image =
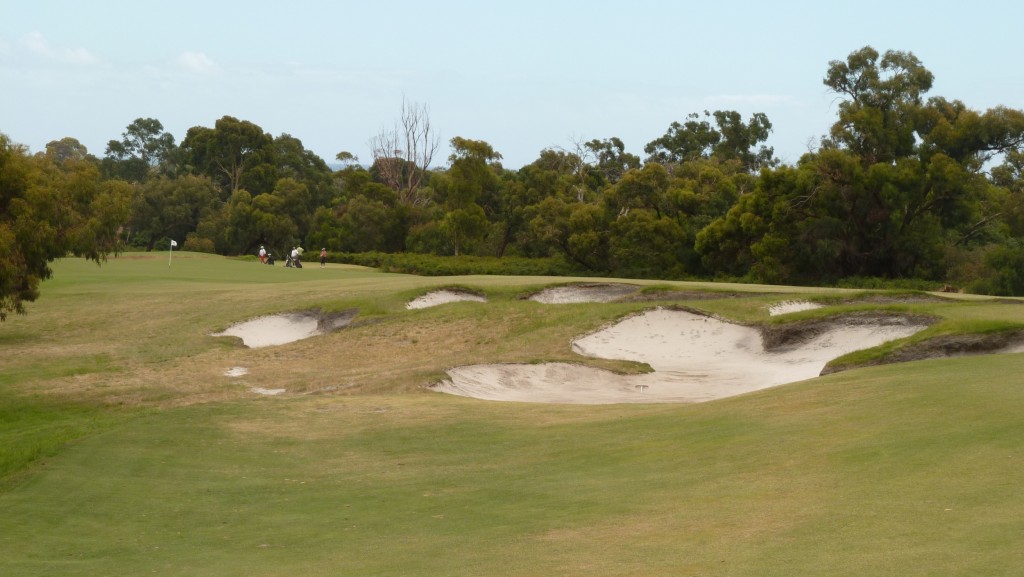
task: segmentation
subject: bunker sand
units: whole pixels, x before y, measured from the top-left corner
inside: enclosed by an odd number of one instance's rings
[[[874,347],[885,342],[910,336],[926,326],[895,319],[875,324],[838,325],[799,344],[766,351],[757,329],[679,310],[656,309],[625,319],[614,325],[576,340],[571,346],[581,355],[599,358],[629,360],[647,363],[654,372],[640,375],[622,375],[610,371],[566,363],[534,364],[498,364],[457,367],[448,371],[449,378],[433,386],[436,391],[488,400],[580,404],[702,402],[728,397],[816,377],[830,360],[853,351]]]

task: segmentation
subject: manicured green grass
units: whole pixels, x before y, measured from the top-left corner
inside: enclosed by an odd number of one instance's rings
[[[419,278],[348,267],[290,270],[186,253],[167,267],[166,257],[114,260],[102,266],[63,260],[30,313],[0,325],[0,343],[11,352],[0,363],[0,455],[43,444],[45,456],[10,462],[0,493],[0,576],[182,574],[195,576],[474,575],[1017,575],[1024,564],[1024,495],[1024,354],[942,359],[856,370],[705,404],[574,406],[487,402],[427,392],[420,388],[452,365],[493,361],[575,360],[567,340],[657,302],[553,306],[518,299],[525,292],[571,279],[481,277]],[[207,333],[257,314],[311,307],[360,310],[364,324],[283,347],[249,350]],[[770,303],[832,291],[749,286],[756,296],[684,303],[733,318],[766,319]],[[948,324],[1020,322],[1019,305],[945,301],[912,306]],[[462,286],[487,294],[490,303],[461,303],[414,311],[403,310],[406,301],[436,286]],[[260,397],[247,388],[279,386],[290,390],[283,397]],[[225,367],[246,365],[252,373],[240,380],[222,376]],[[593,363],[626,369],[629,363]]]

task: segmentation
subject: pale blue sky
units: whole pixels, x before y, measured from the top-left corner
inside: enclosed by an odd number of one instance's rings
[[[0,0],[0,132],[36,151],[65,136],[77,138],[97,157],[137,117],[157,118],[179,143],[190,126],[210,126],[224,114],[251,121],[275,136],[288,132],[330,163],[338,151],[348,150],[369,162],[368,140],[397,119],[403,100],[428,105],[432,124],[443,140],[436,164],[443,166],[452,136],[485,140],[504,156],[505,167],[516,168],[534,161],[545,147],[573,148],[573,141],[619,137],[634,154],[692,112],[717,109],[767,113],[775,128],[769,142],[784,161],[792,163],[835,121],[835,97],[821,84],[829,62],[864,46],[913,52],[937,78],[930,94],[960,100],[979,111],[997,105],[1024,108],[1024,48],[1020,35],[1024,3],[1013,1],[852,2],[792,1],[520,1],[483,3],[466,1],[196,1],[150,2],[143,0]]]

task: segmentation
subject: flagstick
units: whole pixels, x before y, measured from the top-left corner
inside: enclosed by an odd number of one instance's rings
[[[171,259],[173,251],[173,248],[176,244],[174,240],[171,240],[169,247],[169,256],[168,265],[170,268],[171,264]]]

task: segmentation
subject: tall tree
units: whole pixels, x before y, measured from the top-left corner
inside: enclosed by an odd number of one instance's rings
[[[777,162],[772,148],[761,144],[767,140],[773,126],[764,113],[754,113],[748,122],[743,122],[741,114],[734,111],[716,111],[712,113],[706,110],[702,114],[691,113],[685,123],[673,122],[665,135],[647,144],[644,149],[649,156],[647,161],[670,165],[676,165],[691,161],[715,157],[721,161],[734,161],[739,163],[743,171],[753,173],[764,167],[774,166]]]
[[[708,119],[712,116],[708,111],[704,111],[704,120],[699,113],[692,113],[687,116],[688,120],[681,124],[673,121],[664,135],[644,146],[644,151],[649,155],[647,161],[663,164],[677,164],[710,156],[714,147],[721,139],[721,135],[711,124]]]
[[[154,169],[170,161],[176,148],[174,136],[164,130],[159,120],[151,118],[138,118],[127,127],[120,141],[112,140],[107,143],[104,168],[108,177],[120,178],[132,182],[143,182]]]
[[[383,182],[398,192],[403,203],[420,206],[428,200],[419,192],[441,141],[431,123],[427,106],[407,102],[403,99],[400,116],[393,127],[389,129],[385,128],[369,142],[374,161],[374,165]]]
[[[76,139],[71,137],[66,137],[58,141],[52,141],[46,144],[46,156],[59,164],[72,161],[95,160],[88,152],[87,148]]]
[[[259,152],[271,145],[273,138],[254,123],[229,116],[225,116],[215,122],[215,128],[197,126],[189,129],[181,145],[185,162],[189,164],[194,172],[209,176],[222,187],[222,198],[226,198],[241,188],[247,170],[260,162]],[[269,190],[259,190],[259,192],[269,192]]]
[[[839,104],[837,121],[833,124],[827,145],[846,148],[861,158],[863,164],[868,165],[878,162],[892,162],[899,158],[913,154],[915,146],[915,122],[923,95],[931,89],[934,77],[912,53],[890,50],[881,55],[873,47],[865,46],[849,55],[845,61],[831,60],[823,83],[834,92],[844,98]]]
[[[449,233],[456,256],[462,254],[463,250],[482,238],[488,229],[488,220],[485,211],[479,203],[482,197],[496,195],[499,182],[497,171],[500,167],[494,165],[502,157],[486,142],[456,137],[451,140],[452,152],[449,158],[451,166],[444,177],[439,182],[443,183],[438,189],[439,196],[442,200],[447,211],[441,227]]]
[[[629,170],[640,168],[641,160],[638,156],[625,152],[625,145],[618,137],[603,140],[593,139],[585,144],[586,148],[595,156],[595,168],[600,172],[607,182],[614,184]]]

